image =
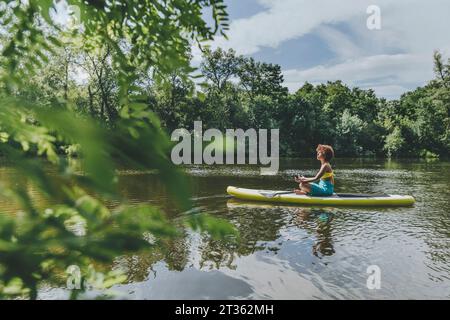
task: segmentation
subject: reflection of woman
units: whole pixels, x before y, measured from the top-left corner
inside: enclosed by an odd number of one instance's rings
[[[332,242],[331,229],[331,222],[333,217],[333,213],[323,210],[302,208],[298,208],[295,213],[296,213],[296,218],[295,220],[298,226],[304,228],[308,230],[312,229],[316,232],[317,236],[316,235],[317,240],[312,247],[312,251],[315,256],[319,256],[319,254],[326,256],[332,256],[335,252]],[[311,223],[316,224],[315,228],[311,227],[315,227]]]

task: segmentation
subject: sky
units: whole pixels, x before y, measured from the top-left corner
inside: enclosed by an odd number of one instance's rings
[[[435,49],[441,50],[445,57],[450,57],[450,0],[226,0],[231,21],[230,29],[227,33],[229,40],[219,36],[211,43],[211,47],[233,48],[240,54],[251,56],[260,61],[279,64],[282,68],[286,86],[293,92],[302,86],[306,81],[315,84],[336,80],[341,80],[351,87],[356,86],[366,89],[372,88],[377,95],[390,99],[397,99],[403,93],[424,85],[434,77],[432,56]],[[373,11],[367,12],[370,5],[375,5],[379,10],[379,29],[368,29],[367,20],[373,23]],[[194,59],[200,60],[200,54],[194,50]]]

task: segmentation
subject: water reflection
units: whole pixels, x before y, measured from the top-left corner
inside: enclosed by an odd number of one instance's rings
[[[294,221],[297,226],[311,231],[315,234],[316,240],[312,247],[313,254],[318,257],[323,256],[332,256],[335,252],[333,245],[332,234],[332,222],[334,214],[331,210],[319,209],[298,208],[294,210],[295,217]]]
[[[279,176],[260,177],[258,168],[239,166],[206,167],[198,166],[185,169],[190,176],[194,206],[199,210],[227,220],[237,228],[240,234],[240,238],[219,241],[211,239],[208,235],[193,232],[182,225],[179,212],[174,208],[161,183],[153,173],[120,171],[119,191],[132,203],[152,203],[168,213],[168,218],[182,231],[179,238],[166,240],[138,255],[128,255],[125,251],[111,267],[125,270],[128,276],[128,283],[117,288],[125,291],[128,298],[280,298],[300,299],[305,298],[450,298],[450,187],[450,163],[443,161],[434,162],[416,161],[374,161],[363,159],[337,160],[334,166],[337,176],[337,192],[378,192],[410,194],[418,200],[413,208],[318,208],[274,205],[261,203],[248,203],[227,198],[225,191],[228,185],[265,189],[281,189],[292,188],[292,175],[298,173],[307,175],[316,171],[317,161],[301,159],[282,160]],[[45,207],[45,199],[37,193],[27,177],[20,176],[8,166],[0,166],[0,183],[10,185],[19,184],[29,189],[34,201]],[[379,265],[383,273],[382,290],[372,291],[366,289],[366,267],[373,264]],[[18,208],[10,202],[0,199],[0,214],[14,214]],[[57,298],[59,294],[52,290],[46,297]],[[118,203],[110,202],[107,206],[114,207]]]
[[[315,208],[300,208],[289,206],[276,206],[268,204],[248,203],[233,199],[229,199],[226,203],[228,220],[236,227],[239,233],[239,237],[235,239],[215,240],[205,234],[197,234],[186,229],[179,238],[168,241],[147,253],[139,256],[124,256],[117,259],[115,267],[127,271],[129,282],[139,282],[151,276],[153,264],[164,260],[167,270],[180,272],[193,267],[203,270],[220,270],[224,268],[231,270],[237,270],[236,260],[262,252],[276,254],[287,240],[283,238],[281,230],[293,226],[306,232],[312,240],[309,250],[314,257],[330,256],[335,253],[332,236],[332,223],[334,216],[333,209]]]
[[[251,234],[256,235],[260,241],[274,241],[279,237],[278,233],[279,229],[286,225],[293,225],[304,230],[313,235],[315,241],[311,248],[313,253],[316,257],[327,256],[332,256],[335,252],[333,247],[332,232],[332,222],[334,215],[333,209],[329,208],[317,208],[297,207],[293,206],[251,202],[234,199],[230,199],[227,203],[228,210],[234,212],[231,214],[236,215],[240,210],[248,214],[245,215],[253,220],[254,216],[251,212],[258,212],[258,216],[270,215],[271,218],[266,221],[266,224],[262,223],[265,220],[259,220],[257,224],[260,230],[267,231],[262,235],[258,235],[252,231]],[[274,226],[278,227],[271,232],[271,237],[267,233]],[[260,246],[258,249],[262,250],[265,248]],[[278,225],[273,221],[279,221]],[[271,250],[276,251],[276,248]]]

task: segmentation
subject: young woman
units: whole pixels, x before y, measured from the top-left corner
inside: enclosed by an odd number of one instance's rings
[[[317,158],[321,163],[321,167],[316,176],[312,178],[300,177],[295,177],[295,181],[299,184],[299,189],[295,189],[294,192],[299,195],[322,196],[331,196],[334,192],[334,176],[332,168],[330,164],[330,160],[334,157],[334,152],[332,147],[328,145],[321,145],[319,144],[316,150],[317,152]],[[319,183],[315,183],[316,180],[319,180]]]

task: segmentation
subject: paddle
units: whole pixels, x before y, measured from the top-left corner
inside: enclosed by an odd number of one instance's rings
[[[295,192],[289,191],[277,191],[275,192],[257,192],[260,194],[268,198],[272,198],[278,195],[294,193]]]
[[[286,194],[290,194],[295,192],[292,191],[281,191],[269,192],[265,192],[259,191],[258,193],[268,198],[272,198],[279,195]],[[294,177],[298,179],[301,177],[298,175]],[[296,182],[298,182],[297,179]]]

